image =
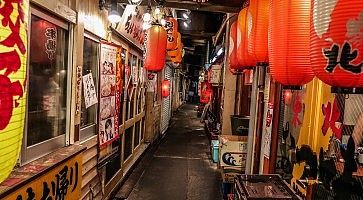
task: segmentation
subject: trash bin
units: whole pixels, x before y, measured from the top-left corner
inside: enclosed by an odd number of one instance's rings
[[[248,136],[248,132],[249,124],[250,117],[248,116],[231,115],[231,121],[232,135],[247,136]]]
[[[211,143],[211,153],[212,159],[214,163],[218,163],[219,155],[219,140],[212,140]]]

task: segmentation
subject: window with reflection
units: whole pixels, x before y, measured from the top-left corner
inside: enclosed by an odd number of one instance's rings
[[[133,131],[134,127],[133,126],[125,130],[125,140],[124,145],[125,143],[124,148],[124,160],[126,160],[131,156],[133,148],[132,145],[133,147],[133,140],[132,142],[133,135]]]
[[[141,142],[144,138],[145,126],[145,117],[143,117],[141,121],[141,132],[140,136],[141,140],[140,138]]]
[[[94,84],[96,88],[96,91],[98,91],[98,76],[97,78],[99,63],[98,59],[99,55],[99,43],[87,38],[84,38],[83,60],[83,65],[82,74],[83,76],[88,74],[91,73],[93,78]],[[87,108],[86,107],[85,105],[83,89],[82,88],[82,93],[81,114],[81,128],[82,128],[96,124],[97,110],[97,104],[91,106]],[[92,132],[95,133],[96,131]]]
[[[121,83],[122,84],[120,94],[120,107],[119,118],[121,123],[119,124],[120,126],[123,122],[124,121],[123,116],[123,105],[124,99],[125,83],[125,77],[124,79],[125,73],[126,56],[126,49],[124,48],[122,48],[121,57],[122,66],[121,69],[121,77],[123,77]]]
[[[134,136],[135,134],[134,139],[134,148],[135,148],[139,145],[140,141],[140,124],[141,124],[139,120],[137,123],[136,121],[135,127],[135,131]]]
[[[31,146],[56,137],[66,133],[66,112],[67,102],[70,98],[67,94],[67,85],[68,65],[67,61],[68,47],[68,31],[65,27],[61,27],[32,14],[31,18],[30,41],[32,41],[30,47],[29,70],[28,116],[27,137],[27,146]]]

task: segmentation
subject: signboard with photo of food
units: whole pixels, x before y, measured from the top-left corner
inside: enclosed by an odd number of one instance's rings
[[[119,127],[119,110],[120,104],[117,102],[120,98],[120,93],[117,86],[120,82],[120,77],[117,76],[117,71],[121,69],[120,62],[117,61],[117,54],[121,52],[121,47],[113,44],[107,43],[101,43],[100,70],[100,87],[99,128],[99,142],[100,146],[104,146],[119,138],[118,125]]]

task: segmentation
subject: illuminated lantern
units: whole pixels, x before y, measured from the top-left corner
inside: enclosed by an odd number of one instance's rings
[[[178,23],[176,19],[172,17],[167,17],[166,19],[166,23],[165,28],[167,32],[167,50],[173,50],[177,47],[178,29]]]
[[[269,43],[269,62],[271,74],[274,79],[285,86],[301,86],[311,81],[314,76],[310,63],[310,46],[309,48],[310,40],[310,1],[302,0],[270,0],[270,12]]]
[[[233,22],[230,28],[229,41],[229,66],[230,70],[238,71],[239,63],[238,64],[237,53],[237,21]]]
[[[313,71],[318,78],[329,85],[340,88],[363,88],[363,75],[362,70],[363,62],[363,1],[359,0],[312,0],[312,7],[311,44],[311,62]]]
[[[247,8],[243,8],[239,13],[237,23],[237,58],[238,64],[236,69],[235,67],[235,69],[240,71],[248,67],[252,67],[256,65],[255,64],[252,59],[248,56],[247,47]]]
[[[160,71],[164,68],[165,62],[166,51],[167,35],[165,29],[161,26],[157,25],[153,25],[152,27],[148,29],[146,37],[144,53],[144,65],[147,70],[156,72]]]
[[[38,49],[37,53],[32,53],[30,54],[32,63],[30,64],[45,65],[54,65],[56,60],[57,46],[57,27],[53,24],[45,20],[38,18],[34,18],[36,19],[32,21],[32,26],[33,28],[32,33],[30,36],[31,41],[38,41],[33,43],[32,44],[32,45],[34,49]]]
[[[203,103],[207,104],[211,100],[212,88],[211,84],[209,82],[205,81],[201,83],[201,91],[200,102]]]
[[[258,64],[267,63],[268,61],[268,34],[269,12],[269,0],[250,0],[250,4],[248,8],[247,19],[247,47],[248,55],[253,61],[254,65]]]
[[[293,97],[292,92],[290,89],[286,89],[288,90],[284,90],[283,96],[284,100],[284,102],[286,105],[290,105],[292,101],[292,95]]]
[[[26,88],[25,84],[27,69],[27,43],[28,39],[27,34],[27,30],[29,3],[28,0],[19,1],[15,2],[10,0],[4,0],[0,9],[0,20],[1,18],[0,29],[0,182],[4,181],[9,175],[17,162],[21,148],[24,126],[24,121],[26,109]]]
[[[176,63],[177,64],[182,62],[183,54],[184,53],[183,44],[181,44],[180,48],[178,50],[178,54],[174,57],[172,57],[172,62]]]
[[[170,50],[168,50],[167,53],[171,58],[176,57],[178,55],[180,47],[182,45],[181,36],[181,35],[178,31],[177,33],[177,37],[175,38],[177,38],[176,42],[177,40],[177,44],[175,48],[176,49]]]
[[[170,80],[163,80],[162,85],[162,97],[165,98],[169,96],[170,94]]]

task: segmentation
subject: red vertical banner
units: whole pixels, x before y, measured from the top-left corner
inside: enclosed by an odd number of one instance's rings
[[[100,97],[99,116],[99,142],[100,146],[106,145],[119,138],[119,133],[118,128],[119,122],[119,118],[118,114],[120,106],[120,91],[119,87],[121,86],[121,52],[122,48],[118,45],[102,42],[101,45],[100,68],[100,92],[99,99]]]

